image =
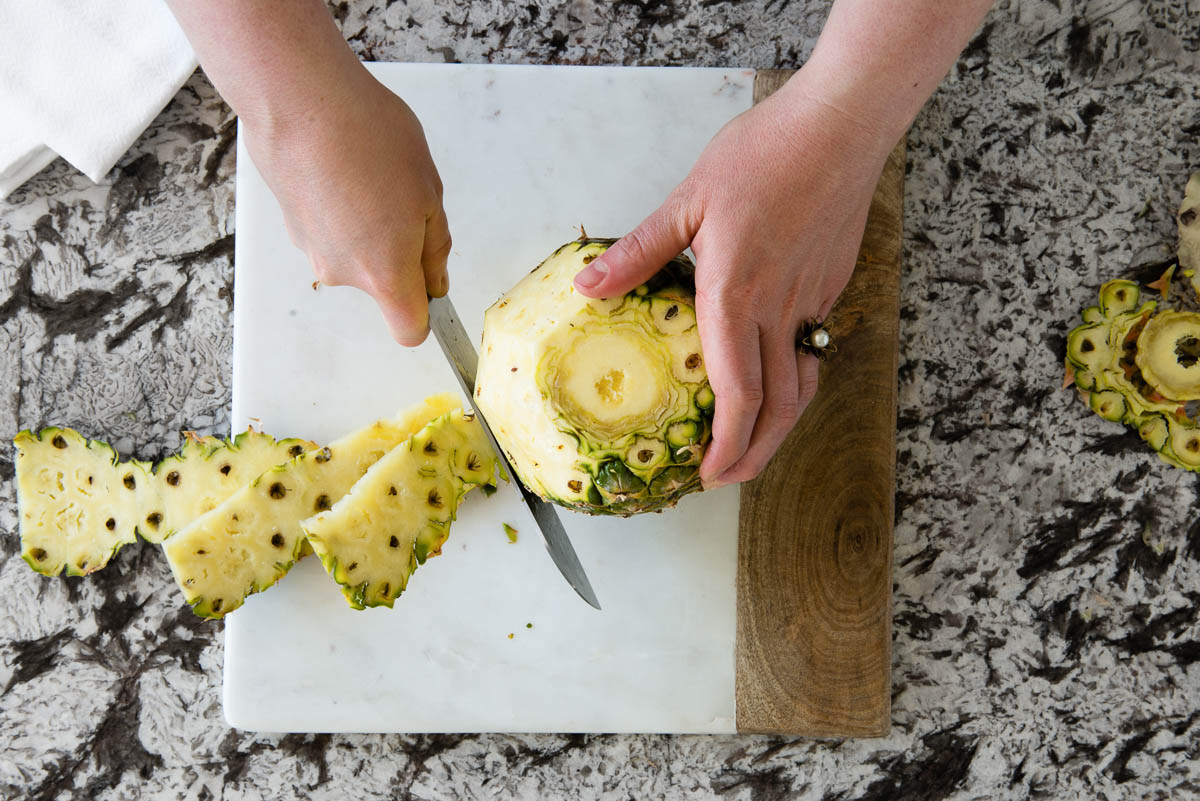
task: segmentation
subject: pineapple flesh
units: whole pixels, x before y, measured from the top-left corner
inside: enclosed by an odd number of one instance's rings
[[[56,577],[65,569],[67,575],[85,575],[104,567],[121,546],[135,541],[140,525],[145,525],[143,510],[154,508],[155,496],[148,465],[139,461],[120,462],[114,450],[107,443],[87,439],[69,428],[49,427],[36,432],[22,431],[13,439],[17,449],[16,470],[22,557],[36,572]]]
[[[715,399],[707,378],[694,308],[693,266],[683,255],[670,262],[654,278],[623,297],[595,301],[574,290],[573,276],[616,240],[581,238],[558,249],[487,311],[474,396],[522,482],[540,496],[568,508],[589,513],[630,515],[670,507],[686,494],[701,489],[699,465],[711,436],[711,419]]]
[[[460,501],[472,488],[494,484],[496,461],[483,429],[472,414],[458,409],[429,422],[422,430],[374,463],[348,493],[331,507],[302,522],[303,531],[330,576],[334,579],[353,608],[392,606],[395,598],[406,589],[411,574],[429,557],[439,554]]]
[[[213,437],[199,437],[193,432],[186,432],[184,445],[179,453],[165,459],[155,467],[154,482],[157,487],[160,507],[156,516],[152,513],[145,518],[145,525],[140,527],[141,535],[150,542],[160,543],[191,521],[210,511],[238,490],[248,485],[263,472],[316,447],[315,443],[298,439],[275,440],[270,435],[250,429],[229,440]]]
[[[460,404],[453,394],[435,395],[395,418],[379,420],[322,448],[305,451],[282,464],[269,469],[211,510],[192,521],[163,543],[164,552],[185,598],[199,616],[218,619],[241,605],[247,595],[266,589],[287,573],[301,554],[305,539],[299,522],[333,506],[373,464],[393,448],[416,434],[430,421],[449,412]]]

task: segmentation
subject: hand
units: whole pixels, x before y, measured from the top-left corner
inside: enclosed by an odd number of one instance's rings
[[[379,305],[395,341],[410,347],[421,343],[428,333],[427,296],[444,296],[448,290],[447,259],[452,242],[442,202],[442,183],[431,158],[421,125],[409,107],[354,61],[332,87],[323,87],[323,96],[294,117],[257,128],[246,122],[246,144],[254,162],[281,205],[291,240],[308,255],[317,278],[325,285],[351,285],[369,293]]]
[[[825,317],[852,274],[872,195],[893,140],[843,113],[804,83],[802,71],[780,91],[727,124],[711,141],[689,174],[657,210],[576,276],[576,288],[591,297],[611,297],[634,289],[690,244],[697,258],[697,316],[709,379],[716,397],[713,439],[700,468],[706,488],[748,480],[763,469],[817,391],[817,359],[796,353],[795,336],[803,320]]]

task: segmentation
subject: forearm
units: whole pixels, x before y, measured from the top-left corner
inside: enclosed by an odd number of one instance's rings
[[[784,89],[830,106],[868,130],[890,149],[912,122],[922,106],[948,72],[992,4],[993,0],[836,0],[810,59]]]
[[[220,93],[240,117],[268,135],[273,128],[336,104],[347,80],[366,73],[342,37],[322,0],[167,0],[173,12],[196,51],[201,65]]]

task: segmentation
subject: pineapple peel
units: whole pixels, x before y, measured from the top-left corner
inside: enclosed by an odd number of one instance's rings
[[[196,519],[163,543],[163,550],[188,603],[199,616],[218,618],[239,607],[248,595],[265,590],[287,573],[300,556],[306,542],[300,521],[334,506],[377,460],[425,426],[428,421],[458,406],[458,399],[450,393],[430,397],[395,418],[378,420],[321,448],[307,450],[264,472],[219,504]]]
[[[353,608],[392,606],[395,598],[405,590],[414,571],[430,557],[440,554],[461,501],[472,488],[495,484],[496,458],[475,415],[457,408],[429,422],[421,430],[377,460],[338,502],[301,522],[304,533],[326,569]]]
[[[285,574],[296,560],[313,551],[299,527],[300,520],[334,505],[379,458],[418,435],[430,422],[458,408],[460,400],[450,393],[433,396],[391,419],[379,420],[325,447],[300,439],[277,440],[253,428],[229,440],[185,431],[182,450],[154,465],[134,460],[122,462],[110,445],[61,426],[21,432],[14,438],[22,555],[33,570],[48,575],[84,575],[104,567],[119,548],[141,537],[162,546],[188,602],[199,615],[218,619],[239,606],[248,594],[264,590]],[[485,442],[480,454],[453,447],[444,466],[460,485],[445,491],[454,504],[469,487],[494,483],[494,457]],[[448,519],[436,518],[438,525],[416,539],[418,562],[439,552],[452,511]],[[460,411],[463,421],[474,420]]]
[[[1074,384],[1092,411],[1108,421],[1123,423],[1137,430],[1141,438],[1168,464],[1200,472],[1200,415],[1188,412],[1200,398],[1200,314],[1191,311],[1159,310],[1157,302],[1147,301],[1138,307],[1142,295],[1135,282],[1111,280],[1100,289],[1100,305],[1086,308],[1081,315],[1084,322],[1067,334],[1065,387]]]

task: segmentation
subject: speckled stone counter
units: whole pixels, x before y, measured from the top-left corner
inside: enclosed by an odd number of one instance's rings
[[[260,736],[227,729],[220,708],[221,626],[201,622],[180,602],[165,562],[153,546],[127,546],[107,569],[89,578],[47,580],[30,572],[18,556],[11,449],[0,449],[0,797],[7,799],[423,798],[786,799],[1200,798],[1200,517],[1195,476],[1163,466],[1132,434],[1087,412],[1071,392],[1059,390],[1065,331],[1105,278],[1152,273],[1174,247],[1174,217],[1187,172],[1200,168],[1200,10],[1195,1],[1002,0],[910,132],[900,366],[892,734],[883,740],[830,742],[758,737],[398,736]],[[58,162],[0,205],[0,432],[5,441],[21,428],[59,422],[111,440],[124,453],[152,459],[177,446],[179,429],[225,432],[228,426],[235,119],[204,77],[197,73],[100,187]],[[771,0],[744,2],[397,1],[340,3],[338,22],[361,57],[379,60],[797,66],[812,48],[826,3]]]

